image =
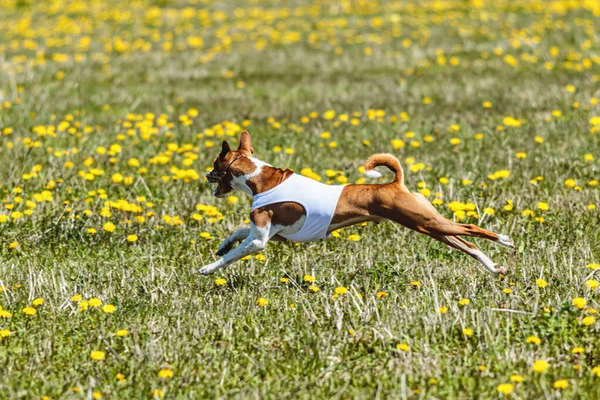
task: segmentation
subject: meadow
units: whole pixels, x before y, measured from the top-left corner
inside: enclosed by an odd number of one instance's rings
[[[64,1],[0,0],[0,399],[255,398],[413,399],[446,398],[600,398],[599,276],[600,266],[600,2],[593,0],[509,0],[295,1],[117,0]],[[390,152],[402,162],[407,188],[423,193],[445,217],[510,235],[516,244],[514,251],[475,239],[482,250],[509,270],[507,276],[493,276],[470,257],[392,223],[358,225],[340,230],[324,241],[304,244],[270,243],[266,250],[205,278],[197,270],[215,260],[218,243],[237,228],[247,226],[251,200],[242,193],[218,200],[204,177],[225,138],[234,146],[244,128],[251,133],[257,158],[331,184],[374,182],[361,174],[363,162],[373,153]],[[384,171],[381,182],[392,180],[392,173]]]

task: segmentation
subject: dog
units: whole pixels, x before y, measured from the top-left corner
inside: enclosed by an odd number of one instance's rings
[[[208,275],[246,256],[264,249],[270,239],[303,242],[326,238],[333,230],[368,221],[380,222],[389,220],[431,237],[476,259],[489,271],[495,274],[506,274],[506,270],[488,257],[474,244],[460,237],[465,236],[484,238],[506,247],[514,248],[513,242],[507,235],[494,233],[472,224],[459,224],[444,218],[422,194],[410,192],[403,182],[403,171],[398,159],[389,154],[376,154],[369,157],[364,166],[366,177],[380,178],[381,174],[373,169],[379,166],[385,166],[395,173],[393,182],[381,184],[326,185],[301,175],[295,174],[292,170],[276,168],[252,156],[254,151],[250,134],[246,131],[241,133],[238,150],[232,150],[227,141],[223,141],[220,154],[214,159],[213,168],[206,176],[208,182],[218,185],[213,194],[220,199],[237,189],[253,197],[253,205],[250,214],[250,228],[239,229],[221,243],[216,254],[223,257],[199,270],[201,274]],[[239,246],[232,248],[241,241]]]

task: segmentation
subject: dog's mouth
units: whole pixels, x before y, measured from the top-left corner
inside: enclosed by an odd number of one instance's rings
[[[223,198],[227,196],[227,195],[221,192],[219,186],[217,186],[214,191],[213,194],[218,198]]]

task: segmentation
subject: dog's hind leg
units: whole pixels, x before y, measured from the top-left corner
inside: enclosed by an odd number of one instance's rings
[[[399,202],[394,204],[394,211],[390,214],[385,216],[410,228],[429,235],[444,236],[458,236],[460,235],[483,238],[507,247],[514,247],[513,242],[508,236],[495,233],[479,227],[473,224],[462,224],[456,223],[443,217],[424,196],[418,193],[409,193],[411,194],[402,195]]]
[[[495,274],[506,274],[506,269],[495,263],[474,244],[465,240],[465,239],[455,236],[431,235],[431,237],[444,243],[474,258],[484,265],[486,269]]]

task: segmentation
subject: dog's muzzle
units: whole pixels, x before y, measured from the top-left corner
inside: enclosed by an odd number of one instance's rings
[[[206,175],[208,182],[213,183],[219,183],[222,178],[226,175],[226,172],[221,172],[213,170]]]

